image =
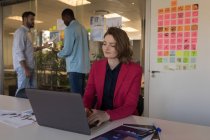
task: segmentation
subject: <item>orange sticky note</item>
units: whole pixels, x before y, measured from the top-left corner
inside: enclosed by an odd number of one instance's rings
[[[172,0],[171,2],[171,6],[176,6],[177,5],[177,1],[176,0]]]
[[[186,5],[185,8],[185,10],[191,10],[191,5]]]
[[[188,26],[185,26],[185,31],[190,31],[190,25],[186,25]]]
[[[191,28],[192,31],[194,31],[198,30],[198,25],[192,25]]]
[[[177,7],[172,7],[171,10],[172,12],[176,12],[177,11]]]
[[[165,13],[170,13],[170,8],[165,8]]]
[[[164,13],[164,9],[159,9],[158,12],[159,14],[163,14]]]
[[[184,6],[178,6],[178,11],[183,11],[184,10]]]
[[[178,31],[183,31],[183,26],[178,26]]]

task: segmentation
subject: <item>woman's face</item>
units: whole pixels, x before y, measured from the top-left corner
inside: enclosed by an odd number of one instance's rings
[[[113,59],[117,58],[118,53],[116,49],[115,48],[116,42],[113,37],[112,35],[106,35],[104,39],[103,46],[102,47],[104,55],[107,59]]]

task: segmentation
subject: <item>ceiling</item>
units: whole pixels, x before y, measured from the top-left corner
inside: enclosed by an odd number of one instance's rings
[[[36,1],[32,1],[20,3],[13,5],[5,6],[3,7],[4,23],[4,33],[11,33],[15,31],[21,24],[21,21],[17,21],[6,18],[9,16],[21,16],[24,11],[30,10],[35,12],[36,14],[36,19],[44,22],[36,25],[36,29],[40,30],[44,30],[48,29],[56,24],[57,19],[61,18],[60,16],[63,9],[68,8],[69,8],[73,9],[77,20],[79,20],[81,24],[83,24],[87,29],[90,28],[90,17],[97,14],[95,11],[100,10],[105,10],[109,12],[110,13],[117,13],[131,20],[123,23],[123,26],[127,27],[131,27],[137,29],[138,31],[136,32],[128,33],[130,38],[133,39],[140,39],[141,37],[141,20],[143,16],[145,4],[145,0],[87,0],[91,2],[91,4],[87,4],[87,5],[72,7],[70,6],[60,2],[56,0],[34,0]]]

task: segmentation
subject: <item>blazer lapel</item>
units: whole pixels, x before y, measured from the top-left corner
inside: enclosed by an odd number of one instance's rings
[[[122,64],[118,77],[115,89],[114,96],[114,100],[117,95],[119,90],[122,85],[123,81],[124,83],[124,78],[125,78],[129,69],[129,68],[128,64]]]
[[[98,76],[97,74],[98,78],[98,87],[99,91],[98,98],[98,107],[99,109],[102,103],[102,100],[104,88],[104,84],[105,80],[106,72],[107,59],[105,59],[101,64],[102,65],[99,65],[97,72],[98,70]]]

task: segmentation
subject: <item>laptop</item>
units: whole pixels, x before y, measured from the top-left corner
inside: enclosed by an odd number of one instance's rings
[[[42,126],[45,126],[63,130],[74,132],[82,134],[90,135],[91,133],[90,127],[89,127],[81,95],[79,94],[61,92],[53,91],[40,90],[32,89],[26,89],[26,93],[31,105],[36,118],[38,124]]]

